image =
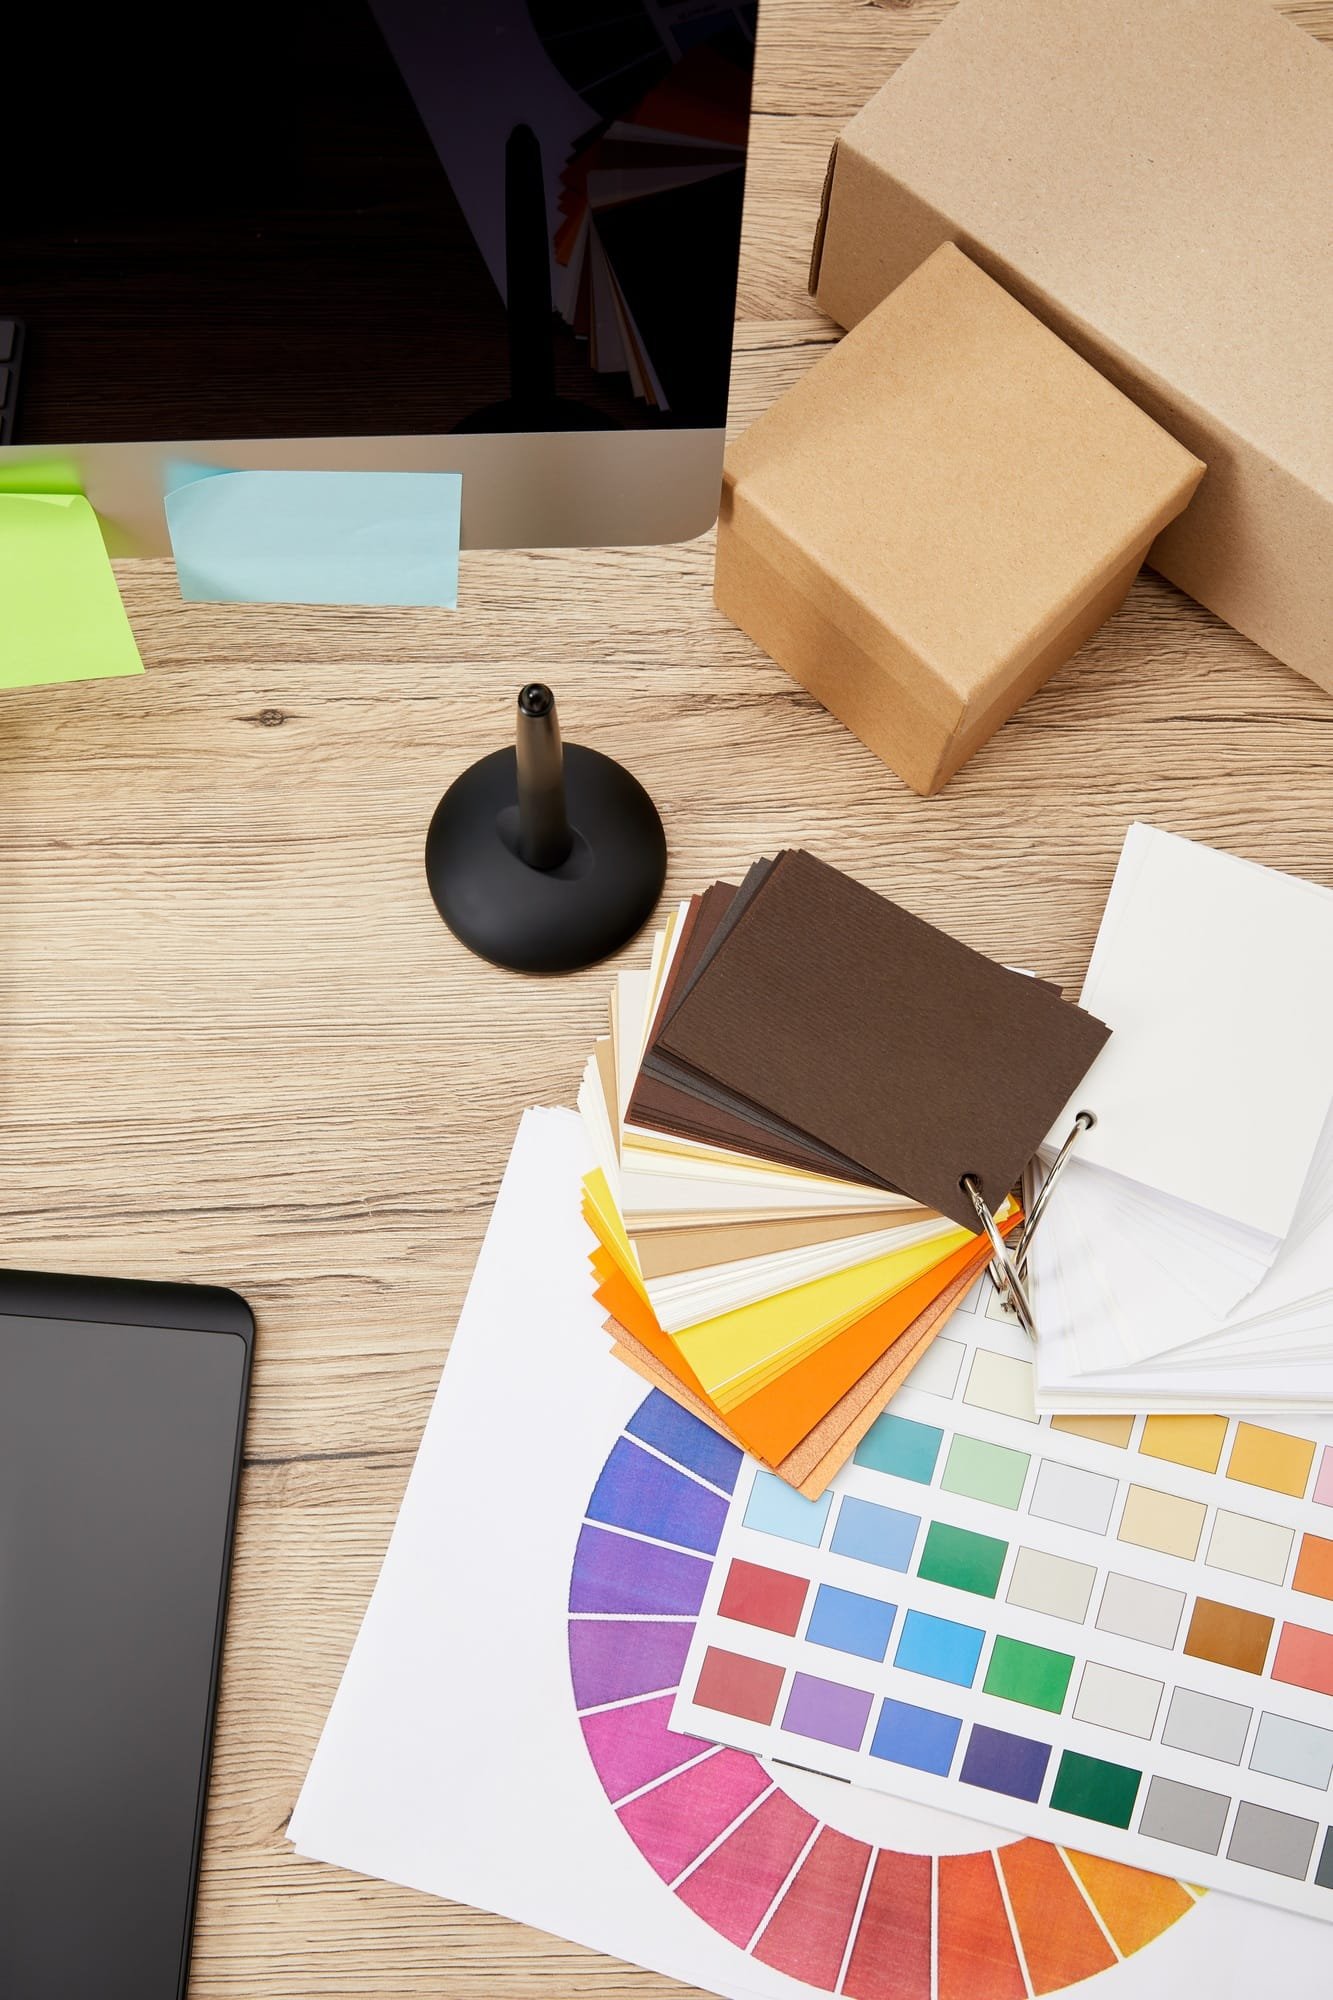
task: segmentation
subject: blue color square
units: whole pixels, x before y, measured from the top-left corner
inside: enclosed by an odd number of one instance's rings
[[[805,1636],[810,1642],[870,1660],[884,1661],[896,1611],[896,1605],[829,1585],[820,1585]]]
[[[941,1776],[947,1776],[961,1729],[961,1722],[958,1718],[891,1699],[884,1699],[869,1753],[881,1759]]]
[[[834,1552],[887,1569],[903,1572],[908,1570],[920,1522],[918,1516],[846,1495],[842,1501],[831,1544]]]
[[[1050,1745],[980,1724],[973,1725],[960,1774],[960,1781],[1034,1804],[1039,1798],[1051,1754]]]
[[[871,1426],[855,1453],[855,1464],[928,1486],[932,1480],[943,1436],[941,1429],[885,1412]]]
[[[972,1686],[985,1636],[982,1630],[916,1610],[908,1610],[895,1655],[895,1665],[901,1669],[960,1686]]]
[[[744,1517],[744,1525],[756,1531],[811,1548],[819,1546],[832,1502],[832,1492],[827,1492],[817,1501],[808,1500],[785,1482],[770,1473],[757,1472]]]

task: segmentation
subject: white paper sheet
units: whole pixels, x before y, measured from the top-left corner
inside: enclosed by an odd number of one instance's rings
[[[1328,1031],[1333,982],[1333,892],[1138,822],[1129,829],[1080,1002],[1114,1031],[1047,1142],[1058,1146],[1078,1108],[1093,1109],[1098,1122],[1080,1144],[1079,1158],[1279,1241],[1290,1227],[1333,1092],[1333,1035]]]

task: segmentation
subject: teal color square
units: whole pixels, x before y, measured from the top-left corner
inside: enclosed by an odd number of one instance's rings
[[[939,1428],[885,1412],[876,1420],[855,1452],[855,1464],[921,1484],[931,1484],[944,1434]]]

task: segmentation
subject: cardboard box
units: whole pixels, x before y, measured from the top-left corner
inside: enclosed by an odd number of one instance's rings
[[[728,452],[718,533],[715,595],[719,606],[920,793],[934,792],[1095,629],[1123,598],[1154,535],[1186,504],[1204,468],[953,246],[940,248],[764,415]]]
[[[1244,633],[1329,690],[1333,680],[1333,53],[1258,0],[963,0],[842,134],[832,158],[811,281],[821,307],[851,327],[943,240],[953,240],[1209,465],[1193,505],[1153,546],[1152,564]]]

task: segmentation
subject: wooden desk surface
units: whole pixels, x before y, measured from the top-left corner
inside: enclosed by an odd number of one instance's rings
[[[425,890],[420,849],[435,799],[463,765],[504,738],[516,686],[537,674],[555,682],[567,734],[627,760],[660,802],[671,848],[673,895],[782,844],[805,843],[978,946],[1074,984],[1082,973],[1126,822],[1138,815],[1333,885],[1333,703],[1153,576],[1140,580],[1123,612],[934,799],[921,802],[711,608],[709,541],[680,548],[465,555],[458,614],[182,607],[168,564],[123,565],[120,578],[149,671],[144,679],[0,695],[0,949],[7,1263],[234,1284],[252,1300],[261,1328],[192,1988],[196,2000],[670,1995],[682,1988],[486,1916],[293,1859],[283,1832],[383,1553],[521,1106],[570,1102],[609,987],[606,968],[548,984],[526,983],[469,960],[436,919]],[[835,337],[804,292],[808,249],[829,142],[870,90],[931,28],[943,1],[764,0],[733,414],[743,425]],[[1333,41],[1333,0],[1286,10]]]

